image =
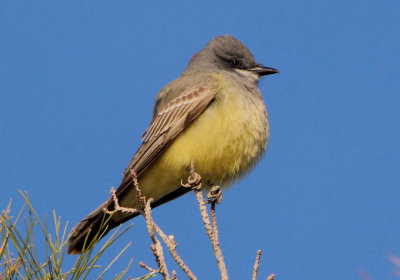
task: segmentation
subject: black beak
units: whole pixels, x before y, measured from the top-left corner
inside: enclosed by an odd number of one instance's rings
[[[260,76],[262,76],[278,73],[280,72],[276,69],[270,67],[266,67],[262,65],[259,64],[249,69],[248,70],[257,74]]]

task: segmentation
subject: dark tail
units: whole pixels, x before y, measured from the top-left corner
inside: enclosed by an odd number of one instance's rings
[[[104,236],[111,228],[107,225],[107,221],[109,221],[109,215],[104,212],[103,208],[105,205],[103,204],[91,213],[76,225],[71,232],[68,238],[69,245],[68,250],[68,254],[79,254],[83,252],[85,247],[86,250],[89,247],[93,240],[100,239],[100,236]]]
[[[112,229],[122,223],[125,219],[117,222],[112,219],[110,215],[105,212],[104,210],[106,206],[107,202],[99,207],[91,213],[75,226],[71,232],[68,238],[69,247],[68,248],[68,254],[80,254],[93,246]],[[132,218],[133,216],[128,217]]]

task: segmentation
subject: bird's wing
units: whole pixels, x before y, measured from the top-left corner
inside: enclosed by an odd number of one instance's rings
[[[117,197],[129,188],[131,180],[130,170],[133,169],[138,177],[169,145],[173,140],[201,114],[214,99],[215,95],[218,90],[218,84],[215,78],[210,77],[201,81],[191,88],[186,90],[179,96],[173,99],[158,112],[154,116],[150,125],[143,136],[143,142],[133,158],[124,172],[122,182],[116,193]]]

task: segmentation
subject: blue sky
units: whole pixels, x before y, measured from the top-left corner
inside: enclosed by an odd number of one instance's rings
[[[261,280],[273,271],[279,279],[359,279],[358,270],[365,270],[372,279],[397,279],[392,273],[393,265],[386,259],[389,252],[400,256],[400,125],[400,1],[362,1],[173,1],[85,1],[9,1],[0,3],[0,208],[4,209],[10,198],[14,198],[14,210],[23,203],[17,189],[27,190],[37,212],[43,216],[54,211],[74,225],[107,198],[110,187],[119,185],[122,172],[140,144],[140,137],[150,121],[154,96],[163,86],[180,75],[192,55],[199,50],[212,38],[221,34],[231,34],[246,44],[260,63],[279,69],[281,74],[266,77],[259,83],[270,115],[271,135],[268,152],[252,173],[225,193],[223,203],[217,210],[221,234],[220,238],[231,279],[250,279],[257,248],[264,251],[260,270]],[[200,220],[194,195],[190,194],[154,210],[154,217],[166,233],[175,235],[182,256],[200,279],[216,279],[217,267]],[[142,261],[155,266],[148,247],[150,243],[141,217],[132,221],[135,226],[106,254],[104,262],[111,259],[129,240],[134,243],[123,258],[115,265],[110,275],[123,269],[131,256],[135,257],[131,276],[139,276],[145,273],[136,263]],[[72,264],[76,257],[70,255],[65,261]]]

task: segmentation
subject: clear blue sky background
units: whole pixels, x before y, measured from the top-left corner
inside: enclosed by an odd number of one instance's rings
[[[233,34],[250,48],[257,61],[280,70],[280,74],[266,77],[259,83],[270,115],[271,137],[268,153],[250,175],[225,193],[223,202],[218,211],[222,245],[231,279],[250,279],[257,248],[264,250],[260,272],[261,280],[274,271],[279,279],[360,279],[357,272],[362,268],[374,279],[395,279],[387,253],[400,254],[400,1],[263,1],[3,1],[0,5],[0,206],[3,210],[10,198],[14,198],[14,211],[23,203],[17,189],[27,190],[35,208],[42,217],[55,209],[65,222],[76,223],[107,198],[110,187],[119,185],[122,172],[140,144],[140,137],[150,121],[154,96],[163,86],[180,75],[191,56],[216,35]],[[194,195],[190,194],[154,210],[155,219],[166,232],[176,236],[182,256],[200,279],[217,279],[217,267],[200,220]],[[106,255],[102,263],[107,263],[129,240],[134,243],[108,277],[125,267],[130,257],[136,258],[130,275],[137,276],[146,273],[136,265],[141,260],[155,267],[149,248],[150,242],[141,217],[132,221],[135,225]],[[76,257],[68,256],[65,262],[72,264]]]

